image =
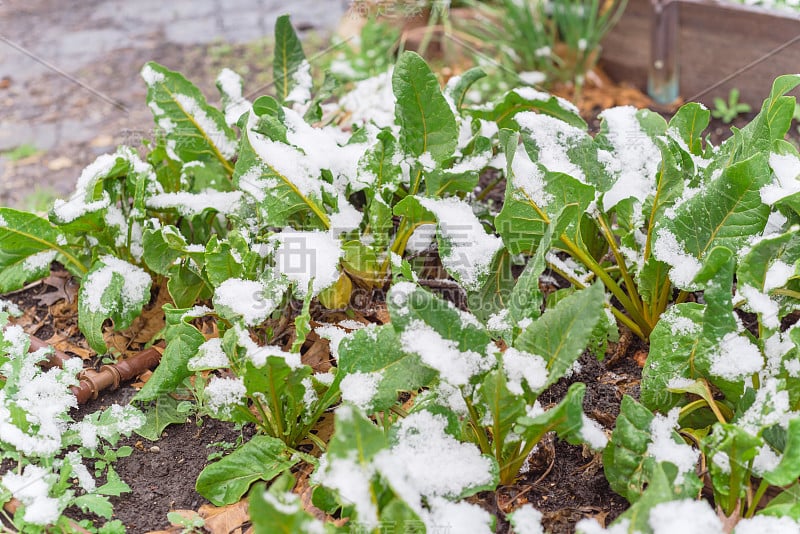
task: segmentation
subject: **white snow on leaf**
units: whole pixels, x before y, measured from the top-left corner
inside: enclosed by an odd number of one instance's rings
[[[368,373],[358,371],[346,375],[341,382],[341,393],[343,401],[350,402],[359,408],[369,413],[372,406],[372,402],[378,390],[379,385],[383,378],[383,374],[381,371],[369,372]]]
[[[541,512],[533,507],[531,504],[524,504],[515,510],[510,516],[510,520],[516,534],[545,534],[541,522],[543,516]]]
[[[66,224],[73,221],[82,215],[103,209],[109,206],[110,200],[108,194],[104,191],[101,198],[97,200],[87,201],[87,196],[93,193],[96,182],[109,173],[118,160],[115,154],[105,154],[100,156],[83,170],[77,182],[75,190],[67,202],[57,198],[54,203],[53,212],[58,222]]]
[[[334,284],[339,278],[339,261],[343,254],[340,241],[327,232],[317,231],[299,231],[289,228],[271,237],[271,241],[277,244],[275,252],[276,268],[295,284],[295,290],[299,296],[304,297],[308,290],[309,282],[313,279],[311,293],[315,296],[320,292]]]
[[[544,92],[538,91],[530,87],[519,87],[512,90],[515,93],[524,99],[530,101],[537,100],[546,101],[551,98],[555,97],[560,106],[564,109],[579,115],[579,109],[570,101],[560,97]],[[547,55],[551,54],[548,47],[544,47],[542,48],[548,48]]]
[[[749,285],[746,284],[738,288],[739,293],[746,299],[748,305],[753,312],[759,314],[763,325],[767,328],[772,329],[776,329],[780,327],[779,306],[777,302],[772,300],[768,295]]]
[[[352,321],[362,327],[355,327],[351,324],[343,324],[347,322],[343,321],[337,325],[324,324],[314,328],[314,332],[322,338],[329,340],[329,347],[331,355],[337,362],[339,358],[339,347],[342,341],[349,335],[347,329],[353,330],[360,329],[364,327],[363,323]],[[373,329],[376,327],[373,323],[368,328]]]
[[[234,125],[242,115],[250,109],[251,103],[242,96],[242,80],[240,76],[230,69],[224,68],[217,77],[216,82],[220,90],[225,96],[225,120],[228,125]]]
[[[555,251],[551,250],[546,253],[546,261],[570,278],[584,285],[590,285],[593,274],[570,257],[560,258]]]
[[[590,519],[586,518],[580,520],[576,525],[576,534],[630,534],[630,521],[626,518],[621,520],[606,528],[603,527],[596,519],[592,518]]]
[[[339,106],[349,113],[349,119],[351,123],[360,125],[371,121],[380,128],[393,126],[395,121],[395,99],[392,89],[392,69],[386,72],[370,78],[357,82],[352,90],[341,97],[338,102]]]
[[[699,452],[681,440],[680,442],[673,440],[673,431],[678,426],[679,408],[674,408],[666,415],[656,414],[650,424],[651,441],[648,445],[647,454],[651,455],[657,462],[668,462],[678,467],[678,474],[675,480],[675,484],[681,484],[685,474],[693,472],[699,459]]]
[[[64,224],[71,222],[83,215],[107,208],[110,204],[110,199],[107,192],[103,191],[100,199],[93,199],[97,183],[105,177],[117,164],[121,160],[127,162],[134,173],[146,175],[150,187],[159,192],[160,185],[155,179],[155,173],[151,165],[141,160],[136,152],[129,147],[120,146],[115,154],[105,154],[100,156],[92,163],[85,167],[77,181],[75,190],[67,201],[58,198],[53,204],[53,215],[57,222]]]
[[[23,262],[23,268],[24,270],[33,272],[48,268],[55,258],[58,252],[50,250],[37,253],[27,257]]]
[[[603,450],[609,441],[601,425],[596,421],[583,414],[582,417],[582,426],[579,432],[581,439],[589,445],[593,450]]]
[[[687,317],[678,316],[677,314],[669,314],[671,315],[662,317],[663,319],[667,319],[667,323],[670,327],[673,336],[693,336],[698,334],[702,328],[701,324],[698,323]]]
[[[529,135],[539,149],[538,162],[551,172],[558,172],[566,174],[586,184],[586,177],[580,167],[572,161],[568,151],[589,138],[586,132],[563,121],[547,115],[527,111],[516,114],[515,119],[525,133]]]
[[[421,205],[436,216],[441,237],[449,244],[449,250],[442,258],[442,262],[446,269],[457,278],[466,289],[476,290],[480,288],[483,279],[488,272],[495,254],[503,245],[501,238],[487,232],[467,202],[454,197],[450,197],[443,199],[417,198]]]
[[[493,516],[479,505],[470,503],[466,501],[452,502],[442,498],[432,498],[429,502],[430,511],[422,510],[418,512],[427,527],[427,532],[441,532],[444,527],[449,532],[463,534],[492,534],[496,531],[493,527]]]
[[[774,378],[768,378],[756,392],[756,397],[753,403],[740,418],[736,423],[742,428],[753,435],[758,435],[762,429],[778,424],[785,428],[794,414],[791,410],[789,395],[785,389],[781,389],[778,380]]]
[[[790,278],[795,275],[795,270],[794,266],[788,264],[779,259],[775,259],[768,269],[765,276],[764,289],[765,293],[773,289],[780,288],[786,285]]]
[[[753,460],[752,469],[756,475],[761,476],[775,469],[781,461],[781,456],[775,453],[771,447],[766,443],[759,448],[758,453]]]
[[[149,274],[141,268],[110,255],[100,257],[103,266],[95,271],[90,273],[83,282],[80,289],[82,300],[91,312],[100,313],[110,313],[115,311],[123,315],[141,306],[149,300],[149,292],[152,282]],[[122,279],[123,285],[119,295],[114,295],[112,302],[108,307],[102,303],[102,298],[109,287],[115,274]]]
[[[140,73],[145,82],[148,86],[152,86],[158,83],[163,82],[165,78],[163,73],[161,73],[152,68],[150,65],[147,64],[142,68]]]
[[[267,360],[270,356],[282,358],[291,369],[298,369],[302,367],[301,357],[299,353],[293,353],[285,351],[280,347],[271,345],[261,346],[256,343],[250,336],[249,331],[236,326],[238,333],[238,345],[245,349],[247,357],[255,367],[260,368],[266,365]]]
[[[190,359],[187,364],[187,368],[191,371],[211,370],[225,368],[229,366],[228,358],[222,348],[222,339],[217,337],[209,339],[202,344],[198,348],[197,354]]]
[[[656,175],[661,159],[660,150],[643,130],[636,115],[638,111],[632,106],[622,106],[604,110],[599,116],[608,127],[608,138],[614,149],[613,158],[605,161],[606,170],[616,178],[614,185],[603,195],[603,207],[606,212],[614,207],[621,201],[633,197],[641,203],[656,190]]]
[[[16,317],[22,315],[22,311],[17,304],[5,299],[0,299],[0,312],[6,312],[10,315]]]
[[[283,107],[284,122],[288,144],[280,141],[274,141],[257,131],[260,118],[254,113],[250,113],[247,126],[247,136],[252,147],[263,163],[282,176],[304,197],[319,199],[324,191],[337,198],[338,211],[345,212],[349,203],[346,196],[348,187],[357,184],[359,159],[376,139],[377,131],[374,127],[367,127],[367,139],[362,143],[348,143],[351,133],[335,127],[315,128],[305,122],[301,115],[291,109]],[[278,184],[273,180],[260,180],[261,164],[257,164],[240,177],[240,187],[258,200],[268,195],[282,194],[273,190]],[[322,179],[322,169],[329,170],[333,176],[333,185]]]
[[[711,361],[710,372],[714,375],[732,381],[736,381],[758,372],[763,368],[764,362],[761,352],[757,346],[746,337],[731,331],[720,340],[717,351],[710,356]]]
[[[686,499],[660,503],[650,509],[648,523],[653,530],[653,534],[723,534],[724,530],[716,513],[706,501]]]
[[[412,508],[419,509],[422,498],[430,499],[435,497],[456,498],[467,489],[492,483],[493,477],[491,460],[481,454],[479,449],[472,444],[460,442],[445,432],[448,422],[444,415],[421,411],[410,415],[396,425],[396,442],[390,449],[379,452],[374,459],[375,466],[393,488]]]
[[[311,91],[313,84],[313,79],[311,75],[311,65],[305,58],[302,62],[291,75],[293,86],[285,100],[299,104],[303,104],[309,101],[311,97]]]
[[[679,288],[686,288],[690,287],[697,273],[700,271],[701,265],[698,259],[686,252],[684,245],[679,242],[677,238],[671,231],[666,228],[661,228],[657,231],[655,241],[652,248],[653,254],[655,258],[671,266],[670,278]]]
[[[338,492],[340,498],[346,503],[352,504],[358,517],[359,527],[365,528],[367,532],[371,531],[378,523],[377,507],[374,501],[371,482],[373,475],[373,471],[370,466],[365,466],[356,461],[356,454],[355,449],[349,458],[336,458],[327,454],[320,458],[319,466],[312,476],[312,481]],[[337,418],[343,409],[350,409],[349,405],[342,405],[337,411]]]
[[[204,133],[217,148],[222,156],[226,159],[230,159],[236,154],[237,148],[236,140],[229,137],[222,127],[211,118],[196,99],[187,95],[179,94],[174,94],[173,97],[184,113],[191,116],[192,120]]]
[[[514,187],[522,192],[528,199],[539,207],[544,208],[553,200],[553,196],[545,191],[544,174],[541,170],[538,165],[531,160],[523,145],[518,145],[512,163],[512,183]]]
[[[236,378],[212,376],[204,390],[204,394],[207,398],[208,406],[212,411],[217,413],[224,417],[230,417],[232,411],[235,406],[241,403],[246,393],[246,388],[241,377]]]
[[[426,251],[435,241],[436,235],[436,224],[422,224],[416,228],[408,240],[406,246],[406,252],[413,254]]]
[[[58,499],[49,495],[51,485],[55,483],[58,478],[53,473],[38,465],[29,464],[25,466],[21,474],[9,471],[4,474],[0,482],[7,489],[25,506],[24,521],[35,525],[43,526],[57,522],[61,512],[61,507]]]
[[[547,362],[540,356],[526,352],[510,347],[503,353],[502,357],[503,367],[507,377],[507,386],[510,392],[516,395],[522,395],[524,392],[522,386],[523,380],[527,383],[531,390],[535,392],[542,388],[546,384],[548,377]]]
[[[233,213],[238,208],[242,195],[242,191],[225,192],[210,190],[199,193],[179,192],[156,194],[146,199],[146,206],[151,209],[165,209],[172,208],[177,210],[181,215],[188,216],[198,215],[208,208],[223,214]]]
[[[796,193],[800,191],[800,159],[793,154],[783,154],[771,153],[769,159],[769,164],[772,169],[775,178],[768,184],[764,185],[760,190],[760,194],[762,202],[769,205],[773,205],[780,200]]]
[[[692,153],[690,149],[682,137],[679,130],[675,127],[669,127],[666,132],[668,137],[676,142],[683,151],[690,156],[696,169],[704,169],[708,167],[712,160],[704,158],[703,156]]]
[[[280,295],[276,295],[280,291],[274,292],[270,291],[265,284],[259,281],[245,280],[237,278],[226,279],[215,291],[214,300],[215,306],[223,306],[229,309],[234,313],[241,316],[247,326],[254,326],[263,322],[275,309],[279,303]]]
[[[471,377],[477,374],[490,365],[490,359],[476,352],[469,350],[463,352],[459,350],[457,342],[444,338],[430,326],[419,320],[413,320],[401,335],[401,342],[403,351],[419,355],[423,362],[430,367],[438,371],[441,379],[457,386],[466,385]]]
[[[72,470],[72,474],[77,478],[80,485],[86,492],[93,492],[96,488],[96,481],[83,462],[79,451],[73,450],[65,455],[65,461],[69,463]]]
[[[753,517],[741,519],[737,524],[734,530],[734,534],[800,534],[800,524],[795,520],[788,516],[777,517],[764,515],[757,515]]]

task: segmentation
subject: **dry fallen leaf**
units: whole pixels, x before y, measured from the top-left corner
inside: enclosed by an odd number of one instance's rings
[[[42,281],[46,285],[55,288],[56,292],[48,292],[34,297],[39,303],[49,306],[61,300],[65,300],[69,303],[74,302],[77,294],[78,285],[72,281],[72,276],[68,272],[62,271],[57,271],[52,273]]]
[[[212,534],[230,534],[236,531],[241,532],[243,525],[249,521],[248,506],[247,500],[244,499],[236,503],[221,507],[217,507],[210,504],[206,504],[200,507],[198,511],[199,515],[205,520],[205,528]]]

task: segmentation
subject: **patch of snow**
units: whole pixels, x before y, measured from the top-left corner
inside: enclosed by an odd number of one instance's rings
[[[444,199],[418,198],[421,205],[437,217],[440,235],[450,246],[448,253],[442,257],[442,263],[450,272],[456,274],[465,288],[475,290],[479,289],[482,279],[488,272],[495,254],[503,245],[501,238],[487,232],[467,202],[454,197]]]
[[[228,358],[222,348],[222,339],[217,337],[209,339],[200,345],[196,354],[187,362],[187,368],[191,371],[211,370],[225,368],[229,366]]]
[[[550,171],[564,173],[576,179],[581,182],[586,183],[586,177],[580,167],[573,161],[568,152],[590,138],[586,132],[565,122],[550,116],[527,111],[516,114],[515,119],[525,133],[529,135],[539,149],[538,162]]]
[[[83,295],[85,304],[89,310],[95,313],[108,314],[112,312],[117,312],[124,315],[149,301],[149,292],[152,282],[150,276],[143,269],[111,255],[105,255],[99,259],[104,265],[87,276],[81,287],[81,294]],[[102,303],[102,298],[111,284],[114,274],[122,280],[123,284],[119,295],[114,295],[111,305],[107,306]]]
[[[438,371],[440,375],[440,379],[456,386],[466,385],[471,377],[476,375],[490,365],[490,360],[479,353],[469,350],[463,352],[459,350],[457,342],[444,338],[430,326],[419,320],[413,320],[401,335],[402,348],[406,352],[419,355],[423,363]]]
[[[209,408],[213,411],[225,417],[230,417],[233,409],[241,403],[246,393],[246,388],[241,377],[235,378],[212,376],[204,390],[204,394],[207,398]]]
[[[678,474],[675,480],[675,484],[681,484],[685,474],[693,472],[699,459],[699,451],[682,441],[678,442],[673,439],[673,431],[678,426],[679,408],[674,408],[666,415],[656,414],[650,424],[651,441],[648,445],[647,454],[651,455],[657,462],[668,462],[676,466],[678,470]]]
[[[366,373],[362,372],[356,372],[348,374],[341,380],[341,393],[343,401],[350,402],[359,408],[369,413],[374,398],[377,393],[380,383],[383,379],[383,373],[380,371]]]
[[[589,445],[593,450],[603,450],[609,441],[601,425],[596,421],[583,414],[582,417],[582,426],[579,433],[581,439]]]
[[[515,534],[545,534],[541,522],[543,516],[541,512],[536,509],[530,504],[524,504],[515,510],[510,516],[510,520],[514,530]]]
[[[61,512],[61,506],[58,499],[49,495],[51,485],[55,483],[57,478],[53,473],[38,465],[29,464],[25,466],[21,475],[11,471],[6,472],[0,481],[20,502],[25,505],[24,521],[32,524],[44,526],[57,522]]]
[[[250,109],[251,103],[242,96],[242,80],[240,76],[230,69],[224,68],[217,77],[216,82],[220,90],[225,96],[225,120],[228,125],[235,125],[240,117]]]
[[[686,499],[684,500],[670,501],[658,504],[650,509],[648,523],[653,530],[653,534],[674,534],[678,532],[682,534],[723,534],[724,530],[716,513],[706,501]]]
[[[168,193],[163,193],[149,197],[146,201],[147,207],[151,209],[176,209],[182,216],[192,216],[200,214],[207,209],[211,209],[223,214],[229,214],[238,209],[242,195],[242,191],[225,192],[209,190],[199,193],[178,192]]]
[[[758,372],[763,368],[764,362],[759,348],[746,337],[731,331],[723,337],[716,352],[711,355],[711,361],[710,372],[714,375],[732,381],[736,381]]]
[[[769,159],[769,164],[773,171],[774,177],[773,181],[763,186],[760,190],[760,194],[762,202],[769,205],[773,205],[780,200],[796,193],[800,192],[800,159],[793,154],[783,154],[771,153]]]
[[[339,261],[343,254],[340,242],[329,233],[318,231],[299,231],[288,228],[272,237],[271,241],[277,244],[275,252],[276,268],[295,284],[295,290],[299,296],[304,297],[308,290],[309,283],[313,278],[312,287],[312,293],[315,297],[320,292],[334,284],[340,276],[338,268]]]
[[[509,347],[502,355],[503,368],[507,377],[507,386],[510,392],[516,395],[523,395],[524,391],[522,387],[522,381],[526,382],[531,390],[535,392],[543,388],[547,381],[549,374],[547,367],[547,362],[540,356]]]
[[[671,266],[670,278],[678,287],[685,288],[690,287],[697,273],[700,271],[701,265],[698,259],[686,252],[684,245],[679,242],[677,238],[671,231],[666,228],[661,228],[657,231],[655,241],[652,247],[653,254],[655,258]]]
[[[614,148],[614,158],[606,163],[606,170],[617,179],[613,186],[603,195],[603,206],[606,213],[621,201],[632,197],[641,202],[654,193],[656,185],[656,175],[661,159],[661,152],[642,128],[636,115],[638,111],[632,106],[622,106],[604,110],[599,116],[608,127],[608,138]]]
[[[275,299],[264,283],[259,281],[245,280],[237,278],[231,278],[226,280],[215,289],[214,302],[216,306],[224,306],[241,317],[247,326],[254,326],[263,322],[275,309],[280,301]]]

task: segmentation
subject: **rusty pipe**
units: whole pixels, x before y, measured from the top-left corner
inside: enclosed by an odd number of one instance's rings
[[[85,369],[78,374],[79,384],[72,387],[73,394],[77,397],[78,404],[83,404],[97,397],[100,392],[106,389],[116,389],[121,383],[132,379],[145,372],[157,366],[161,358],[161,352],[154,346],[117,363],[102,366],[99,370]],[[41,365],[46,368],[57,367],[62,368],[67,360],[73,358],[62,351],[57,350],[41,339],[31,335],[29,351],[33,352],[42,348],[50,348],[54,350]],[[163,347],[163,343],[159,343],[157,347]]]
[[[158,365],[161,358],[161,351],[151,347],[115,364],[103,365],[97,372],[93,369],[87,369],[81,372],[78,376],[80,383],[72,388],[73,392],[77,398],[80,405],[91,399],[96,399],[100,391],[107,389],[117,389],[121,383],[132,379]]]

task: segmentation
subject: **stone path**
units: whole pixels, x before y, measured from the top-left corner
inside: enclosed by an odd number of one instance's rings
[[[21,145],[33,145],[39,152],[33,156],[16,161],[0,155],[0,206],[25,206],[30,193],[38,190],[45,196],[69,194],[82,168],[98,156],[150,128],[152,118],[144,102],[145,88],[137,73],[145,61],[154,60],[182,73],[202,88],[212,102],[217,99],[213,84],[215,73],[208,72],[209,54],[228,45],[244,45],[272,35],[275,18],[288,12],[296,29],[327,31],[333,29],[348,8],[348,0],[82,0],[76,3],[53,0],[0,0],[0,153]],[[248,86],[245,75],[245,90],[256,88]]]

